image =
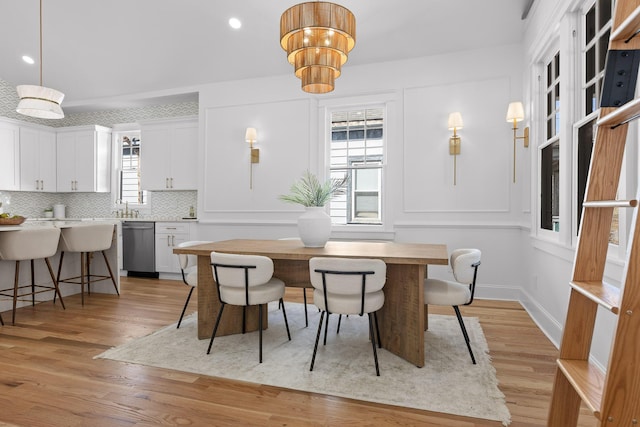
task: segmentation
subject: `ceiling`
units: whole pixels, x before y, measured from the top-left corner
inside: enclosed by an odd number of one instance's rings
[[[140,105],[151,100],[156,103],[194,99],[195,87],[206,83],[287,74],[294,78],[292,68],[279,44],[279,22],[282,12],[298,2],[287,0],[43,0],[43,85],[62,91],[66,95],[62,105],[67,113],[109,108],[125,108]],[[532,4],[530,0],[340,0],[339,3],[354,12],[357,24],[356,44],[345,67],[520,42],[522,38],[525,23],[522,19]],[[39,84],[39,0],[0,0],[0,78],[12,84]],[[234,31],[227,23],[230,16],[242,20],[242,28]],[[36,59],[36,65],[28,65],[20,58],[27,54]]]

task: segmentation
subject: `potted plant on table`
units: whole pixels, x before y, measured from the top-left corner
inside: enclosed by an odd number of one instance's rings
[[[318,179],[316,175],[306,170],[302,177],[291,186],[289,194],[279,196],[280,200],[287,202],[301,205],[305,207],[306,212],[298,218],[298,228],[301,240],[306,247],[324,247],[330,236],[331,230],[331,219],[324,209],[325,205],[335,196],[340,195],[345,193],[345,186],[348,178],[346,176],[340,179],[329,179],[323,182]]]

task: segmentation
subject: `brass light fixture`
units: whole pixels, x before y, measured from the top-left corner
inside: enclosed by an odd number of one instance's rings
[[[517,122],[522,121],[525,119],[523,106],[521,102],[511,102],[508,107],[506,121],[513,124],[513,182],[516,183],[516,139],[523,139],[525,149],[529,146],[529,128],[525,126],[523,136],[517,136]]]
[[[355,45],[355,35],[356,25],[354,15],[347,9],[339,5],[327,2],[306,2],[294,6],[286,10],[281,16],[280,29],[280,38],[281,46],[287,53],[287,59],[294,67],[296,77],[301,78],[303,91],[318,94],[330,92],[334,89],[335,79],[341,75],[341,66],[347,61],[348,55]]]
[[[253,144],[257,142],[257,132],[255,128],[247,128],[245,135],[245,141],[249,143],[250,145],[250,189],[252,189],[252,178],[253,164],[259,163],[259,149],[253,147]]]
[[[40,36],[39,40],[40,44],[40,85],[19,85],[16,88],[20,101],[16,109],[17,113],[32,117],[48,119],[61,119],[65,117],[60,105],[64,97],[64,94],[56,90],[42,86],[42,60],[43,56],[42,41],[42,0],[40,0],[40,21],[39,25],[40,31]]]
[[[456,157],[460,154],[461,142],[461,138],[457,134],[457,130],[463,128],[463,122],[462,117],[460,112],[449,113],[448,124],[448,129],[453,131],[453,136],[449,138],[449,149],[450,155],[454,155],[454,180],[453,182],[455,186],[457,182],[457,170]]]

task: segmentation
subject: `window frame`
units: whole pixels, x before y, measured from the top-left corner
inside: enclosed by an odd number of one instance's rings
[[[141,130],[139,125],[135,124],[123,124],[121,125],[114,125],[112,129],[112,145],[113,161],[112,168],[113,172],[112,177],[112,189],[116,190],[111,192],[111,197],[112,207],[114,215],[119,211],[127,208],[130,210],[137,210],[140,215],[151,213],[151,206],[152,192],[147,191],[146,204],[130,203],[126,204],[121,201],[120,196],[120,182],[122,159],[122,153],[121,140],[124,135],[129,135],[135,133],[141,136]]]

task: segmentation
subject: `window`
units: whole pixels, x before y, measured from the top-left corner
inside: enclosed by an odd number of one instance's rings
[[[347,175],[349,179],[346,193],[333,199],[330,204],[330,213],[334,224],[382,224],[382,179],[384,160],[384,108],[378,108],[366,108],[337,111],[332,112],[330,116],[330,170],[332,178],[340,178]]]
[[[546,65],[546,141],[542,144],[540,156],[540,228],[558,232],[560,228],[560,214],[559,210],[560,194],[560,141],[559,137],[560,129],[560,53],[556,54]]]
[[[598,109],[601,90],[604,73],[606,55],[611,27],[612,7],[612,0],[597,0],[584,16],[584,44],[582,49],[584,62],[583,79],[584,115],[586,116]]]
[[[147,193],[140,188],[140,132],[129,132],[120,134],[118,139],[121,150],[121,159],[119,171],[119,176],[118,199],[123,203],[128,202],[129,204],[142,205],[147,204]]]

